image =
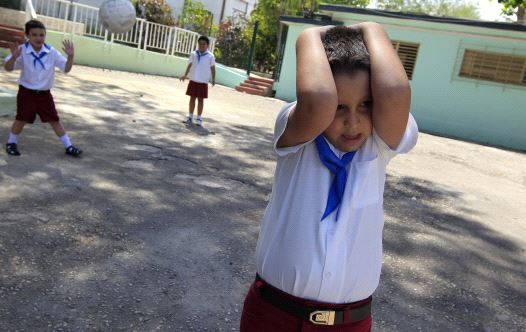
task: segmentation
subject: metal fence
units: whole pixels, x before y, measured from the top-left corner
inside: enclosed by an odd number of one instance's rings
[[[37,15],[51,17],[67,21],[83,24],[83,33],[88,36],[102,39],[111,42],[121,43],[143,49],[156,51],[171,55],[182,54],[189,54],[196,49],[197,40],[200,34],[192,31],[179,28],[146,21],[137,17],[135,24],[130,31],[120,34],[114,34],[107,31],[99,21],[98,8],[90,6],[63,0],[27,0],[32,2]],[[210,38],[210,42],[209,49],[213,52],[215,45],[215,38]],[[67,31],[67,25],[64,23],[63,28],[64,32],[74,32],[72,31]]]

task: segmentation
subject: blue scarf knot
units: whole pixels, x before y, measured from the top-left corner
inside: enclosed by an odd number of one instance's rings
[[[356,152],[354,151],[344,154],[340,160],[331,149],[322,134],[315,139],[315,141],[319,155],[320,160],[329,170],[335,176],[330,188],[325,211],[320,221],[322,221],[335,210],[337,210],[336,215],[336,220],[338,220],[339,207],[344,195],[347,178],[347,172],[346,167],[352,160]]]
[[[35,52],[31,51],[31,55],[32,55],[34,59],[33,61],[35,69],[36,67],[37,62],[41,65],[44,70],[46,69],[43,62],[42,63],[42,58],[44,58],[47,54],[47,52],[41,52],[39,56],[37,56],[37,54]]]
[[[195,52],[197,56],[198,60],[198,64],[200,62],[200,58],[205,55],[208,54],[208,51],[206,51],[202,53],[198,50],[195,51]]]

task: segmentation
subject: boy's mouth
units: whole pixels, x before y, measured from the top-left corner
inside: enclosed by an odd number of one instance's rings
[[[342,136],[346,142],[353,143],[359,141],[362,135],[359,133],[357,134],[352,134],[354,135],[346,134],[342,135]]]

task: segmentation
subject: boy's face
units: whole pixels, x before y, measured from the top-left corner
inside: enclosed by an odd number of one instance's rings
[[[354,151],[358,149],[372,133],[372,98],[370,86],[370,76],[368,72],[363,70],[359,70],[351,74],[337,74],[334,76],[338,97],[338,108],[334,119],[330,126],[325,130],[324,135],[331,144],[341,151],[348,152]]]
[[[28,38],[30,43],[33,47],[34,49],[39,50],[45,42],[46,30],[39,28],[34,28],[30,29],[27,35],[27,39]]]
[[[208,48],[208,43],[207,45],[206,41],[202,40],[198,42],[198,48],[201,53],[205,52]]]

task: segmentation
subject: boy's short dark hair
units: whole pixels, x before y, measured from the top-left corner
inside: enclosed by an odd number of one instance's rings
[[[25,23],[25,34],[28,35],[31,29],[36,28],[46,30],[45,26],[41,21],[35,20],[31,20]]]
[[[327,31],[322,41],[333,75],[339,73],[344,73],[351,74],[358,70],[370,71],[370,59],[369,54],[363,40],[361,32],[351,27],[337,26]]]
[[[208,46],[210,43],[209,39],[208,37],[203,35],[204,36],[200,36],[198,39],[198,43],[200,41],[205,41]]]

